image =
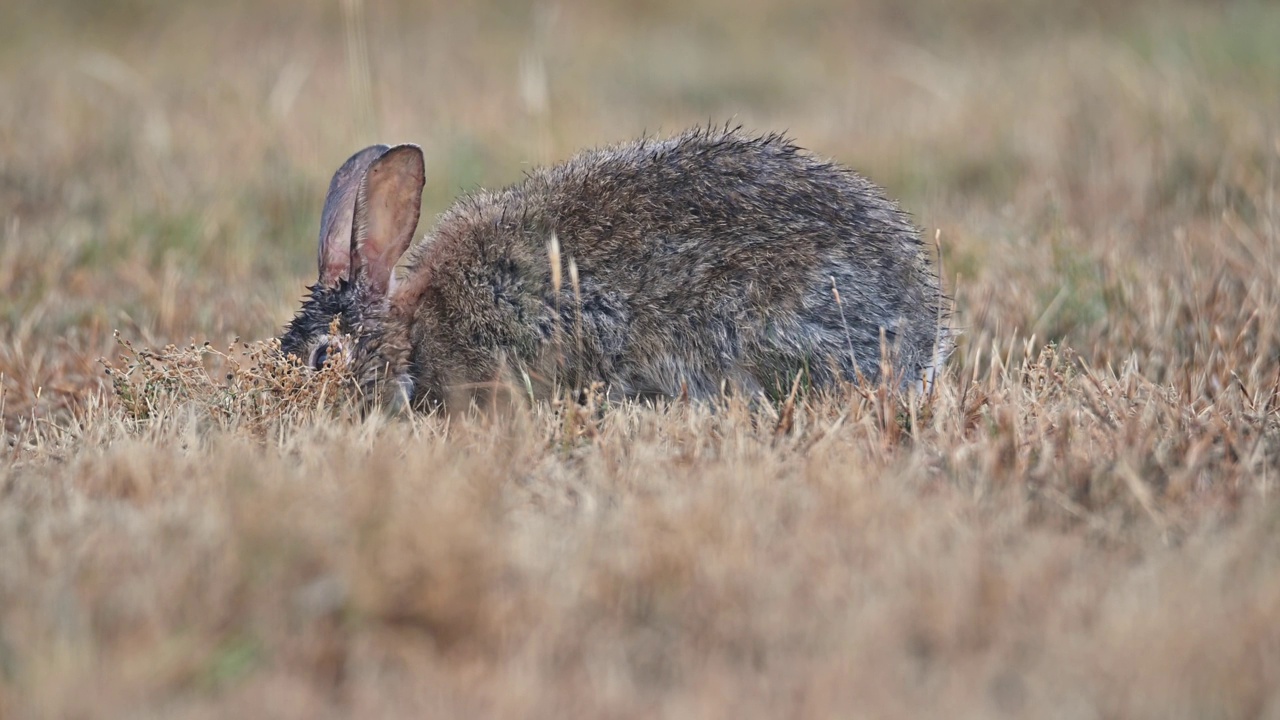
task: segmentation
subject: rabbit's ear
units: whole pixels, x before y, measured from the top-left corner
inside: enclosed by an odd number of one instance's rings
[[[356,198],[362,179],[370,165],[390,148],[386,145],[373,145],[362,150],[350,157],[336,172],[331,180],[322,214],[318,247],[318,263],[320,284],[327,286],[336,285],[340,279],[350,279],[353,220]]]
[[[352,278],[367,285],[376,296],[386,296],[394,266],[411,242],[418,223],[425,175],[423,154],[418,146],[407,144],[394,147],[377,159],[367,170],[356,199],[354,233],[352,237]]]

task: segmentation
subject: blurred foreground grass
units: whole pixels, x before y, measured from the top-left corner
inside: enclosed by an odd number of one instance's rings
[[[1280,6],[1264,2],[728,2],[182,2],[19,0],[0,6],[0,392],[0,714],[7,716],[597,716],[1280,717],[1280,573],[1276,567],[1280,273]],[[498,185],[586,145],[732,119],[758,129],[787,129],[804,145],[852,165],[887,187],[939,243],[964,338],[933,398],[897,398],[873,388],[802,404],[787,423],[773,410],[617,407],[598,415],[556,405],[500,417],[384,423],[208,403],[226,368],[206,354],[213,380],[186,393],[157,385],[163,411],[140,414],[113,394],[97,358],[119,358],[114,329],[140,347],[264,338],[278,331],[312,274],[319,208],[330,171],[357,147],[375,141],[417,141],[428,156],[427,219],[467,188]]]

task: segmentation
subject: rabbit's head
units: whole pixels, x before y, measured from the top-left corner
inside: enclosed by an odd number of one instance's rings
[[[372,146],[355,154],[342,165],[332,178],[322,213],[318,251],[318,281],[309,288],[301,308],[280,337],[280,350],[317,370],[339,355],[348,363],[367,398],[398,404],[411,400],[412,387],[407,374],[409,348],[406,336],[390,318],[390,296],[395,285],[394,266],[411,242],[418,222],[424,177],[424,163],[421,151],[416,145]]]

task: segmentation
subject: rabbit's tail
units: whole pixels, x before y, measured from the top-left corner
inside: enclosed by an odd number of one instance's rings
[[[954,349],[956,336],[959,331],[951,327],[945,322],[940,322],[937,329],[930,362],[921,369],[920,376],[915,385],[916,391],[923,395],[929,395],[933,393],[934,384],[941,373],[950,355]]]

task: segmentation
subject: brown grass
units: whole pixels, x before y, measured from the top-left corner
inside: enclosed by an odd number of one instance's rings
[[[644,2],[96,2],[18,0],[0,10],[0,717],[1280,717],[1280,334],[1280,9],[1272,3],[1106,2],[651,0]],[[803,144],[852,164],[889,188],[939,242],[963,337],[948,371],[930,397],[903,397],[875,387],[759,408],[542,405],[475,417],[363,418],[345,409],[340,367],[317,379],[271,362],[252,341],[276,333],[312,275],[317,217],[328,173],[362,142],[414,140],[428,156],[427,219],[466,187],[500,184],[585,145],[729,117],[761,129],[788,128]]]

